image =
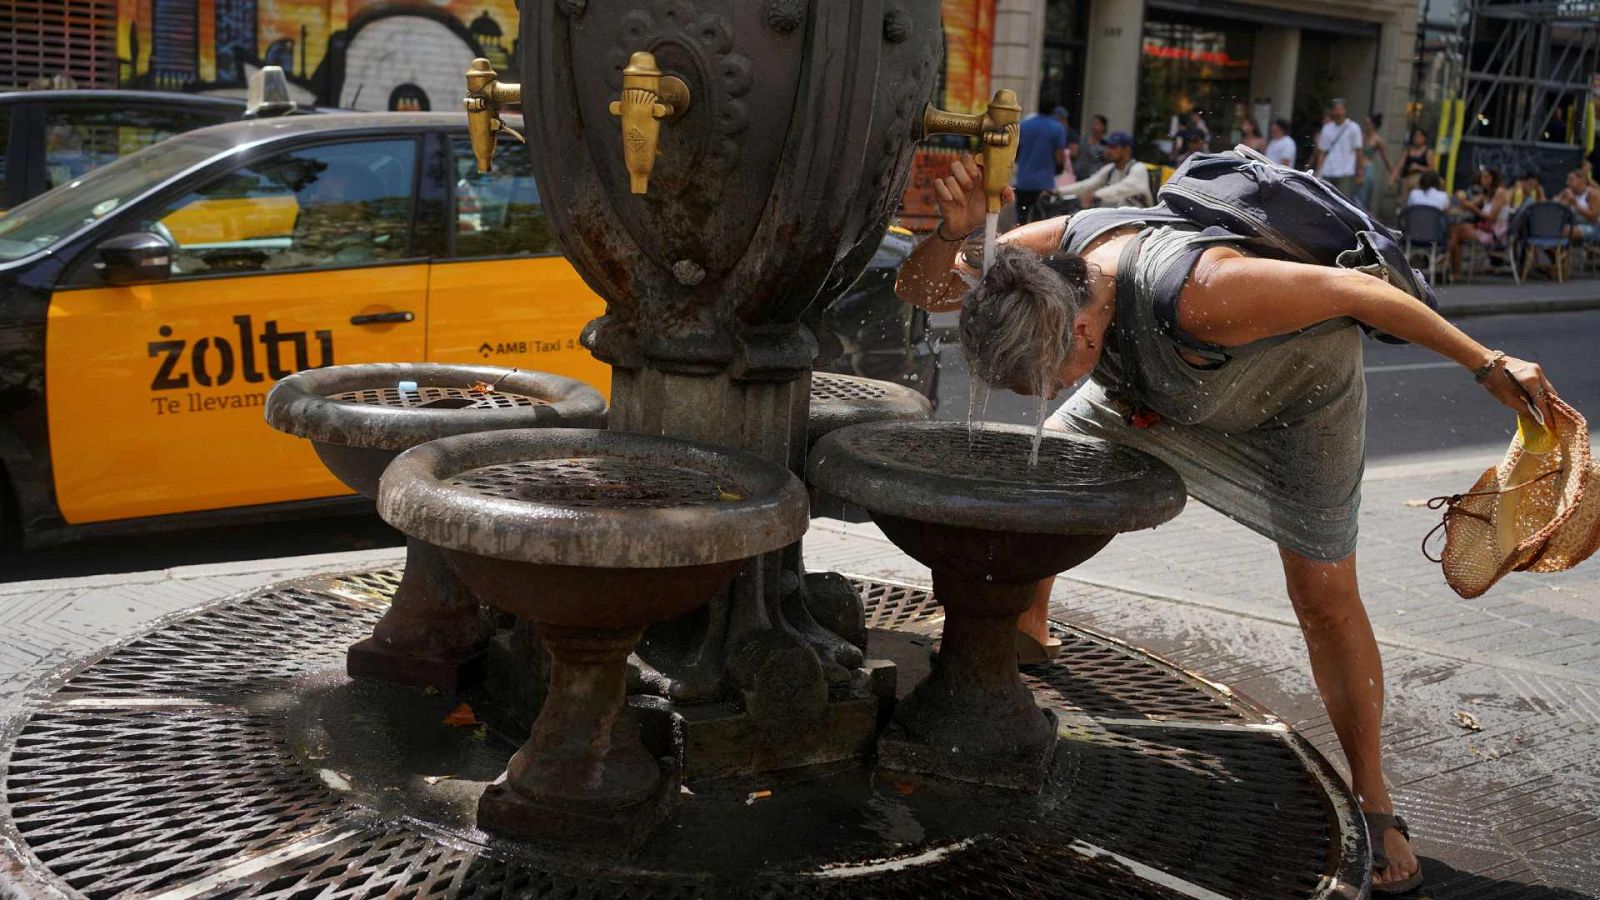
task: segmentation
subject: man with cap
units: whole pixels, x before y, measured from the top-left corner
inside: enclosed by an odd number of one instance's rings
[[[1079,198],[1085,206],[1116,207],[1147,207],[1155,204],[1148,166],[1133,159],[1133,138],[1126,132],[1120,131],[1109,134],[1103,143],[1107,163],[1091,176],[1061,191],[1064,196]]]
[[[1056,186],[1056,175],[1067,163],[1071,135],[1053,103],[1041,103],[1039,112],[1025,118],[1021,125],[1014,183],[1019,225],[1033,222],[1039,197]]]

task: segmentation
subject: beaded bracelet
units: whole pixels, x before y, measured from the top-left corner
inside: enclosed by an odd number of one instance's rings
[[[1482,384],[1497,367],[1500,366],[1507,355],[1505,352],[1497,350],[1493,352],[1489,360],[1474,371],[1474,378],[1477,383]]]

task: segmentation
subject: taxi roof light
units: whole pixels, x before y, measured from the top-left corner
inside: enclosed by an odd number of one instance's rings
[[[296,111],[298,105],[291,99],[285,71],[279,66],[264,66],[249,78],[247,105],[245,116],[249,118],[263,118],[287,115]]]

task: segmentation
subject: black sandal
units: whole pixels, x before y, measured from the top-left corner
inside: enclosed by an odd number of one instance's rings
[[[1386,870],[1391,863],[1384,849],[1383,835],[1391,828],[1398,830],[1408,843],[1411,839],[1409,828],[1401,816],[1386,813],[1362,811],[1371,844],[1374,871],[1380,873]],[[1372,888],[1374,894],[1393,895],[1408,893],[1422,887],[1423,875],[1419,866],[1418,871],[1411,877],[1403,881],[1383,884],[1374,884]]]

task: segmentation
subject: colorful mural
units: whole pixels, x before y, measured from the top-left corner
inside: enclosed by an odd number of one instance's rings
[[[119,80],[123,86],[222,93],[241,93],[251,72],[263,65],[281,65],[306,102],[363,110],[449,108],[461,91],[461,74],[474,56],[486,56],[501,70],[514,64],[517,0],[431,0],[425,3],[384,0],[117,0]]]
[[[502,72],[512,69],[516,50],[517,0],[182,0],[117,0],[117,55],[122,86],[223,93],[241,93],[251,72],[263,65],[281,65],[300,92],[300,101],[361,110],[450,108],[460,91],[461,73],[474,56],[487,56]],[[944,0],[947,59],[940,94],[941,105],[966,112],[987,100],[996,0]]]

